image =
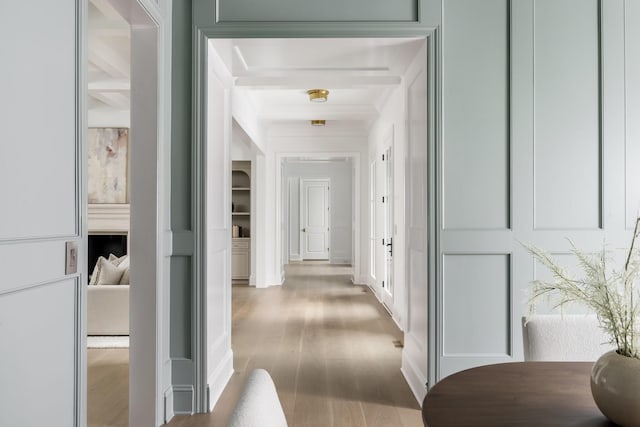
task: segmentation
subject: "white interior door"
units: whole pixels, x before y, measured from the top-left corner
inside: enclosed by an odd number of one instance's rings
[[[418,401],[422,402],[427,390],[425,385],[428,378],[428,283],[429,279],[428,258],[428,162],[427,103],[428,97],[427,90],[426,49],[419,52],[407,73],[407,129],[408,133],[407,148],[405,213],[406,211],[406,268],[408,317],[406,327],[402,363],[402,371]]]
[[[306,260],[325,260],[329,259],[329,251],[330,247],[329,238],[329,219],[330,215],[329,196],[329,179],[317,179],[315,180],[301,180],[301,226],[302,258]]]
[[[383,203],[384,225],[382,244],[384,245],[383,251],[384,253],[384,262],[385,272],[382,286],[383,290],[382,295],[383,302],[393,313],[394,305],[393,274],[394,274],[393,254],[394,212],[394,195],[393,190],[394,186],[393,167],[393,149],[391,145],[388,145],[383,154],[383,163],[385,174],[383,193]]]
[[[86,264],[78,261],[86,258],[86,226],[82,212],[86,202],[84,152],[86,99],[83,39],[86,2],[74,0],[32,0],[0,3],[0,127],[3,133],[0,143],[0,270],[2,274],[0,287],[0,426],[34,426],[50,423],[62,426],[80,426],[86,423],[86,340],[85,336]]]
[[[212,410],[233,372],[233,357],[231,349],[231,249],[231,160],[230,156],[231,136],[231,92],[232,82],[230,74],[215,50],[209,47],[209,60],[206,127],[207,136],[206,155],[206,197],[207,214],[205,219],[206,235],[206,268],[205,278],[206,286],[204,298],[206,318],[204,329],[205,341],[203,358],[206,382],[204,390],[200,390],[200,403],[206,403],[206,410]]]

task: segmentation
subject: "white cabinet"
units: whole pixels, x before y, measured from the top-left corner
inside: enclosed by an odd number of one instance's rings
[[[232,238],[232,281],[245,282],[249,280],[251,263],[250,260],[250,238]]]
[[[252,211],[251,206],[251,161],[233,161],[232,166],[232,276],[232,281],[238,283],[247,283],[251,274],[251,215]]]

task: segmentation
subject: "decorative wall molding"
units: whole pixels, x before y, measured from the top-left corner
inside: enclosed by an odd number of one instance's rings
[[[170,396],[173,404],[173,415],[190,415],[194,414],[194,387],[191,385],[172,385]],[[169,400],[165,397],[165,404],[168,404]]]
[[[120,233],[127,234],[130,229],[130,204],[89,204],[87,211],[87,222],[89,234],[109,234]]]

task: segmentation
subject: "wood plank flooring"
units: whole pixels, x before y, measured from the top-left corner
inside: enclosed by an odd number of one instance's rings
[[[418,405],[400,372],[401,349],[393,345],[404,338],[385,310],[367,288],[350,284],[350,267],[328,265],[324,263],[300,263],[287,266],[285,285],[259,290],[246,286],[234,286],[232,330],[235,372],[212,413],[175,417],[168,425],[172,427],[225,426],[248,373],[255,368],[265,368],[272,375],[288,422],[290,427],[423,427]]]
[[[128,425],[129,375],[129,349],[87,349],[87,358],[88,373],[87,378],[87,427],[119,427]]]
[[[233,286],[232,344],[235,372],[212,413],[189,416],[177,416],[167,425],[171,427],[226,426],[247,375],[253,368],[264,368],[272,374],[288,423],[290,427],[422,427],[420,408],[400,372],[401,350],[393,344],[402,340],[402,334],[368,288],[350,284],[350,267],[311,262],[288,265],[286,269],[287,280],[283,286],[261,289],[240,285]],[[101,364],[112,358],[117,366],[125,360],[118,350],[89,350],[89,426],[126,425],[119,416],[107,421],[106,410],[92,409],[93,403],[99,403],[92,395],[95,380],[109,375]],[[126,405],[128,397],[126,386],[123,391],[120,381],[116,381],[119,391],[109,392],[111,396],[121,395]],[[101,412],[106,418],[94,418]]]

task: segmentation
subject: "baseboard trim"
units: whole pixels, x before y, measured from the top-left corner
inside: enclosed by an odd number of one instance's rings
[[[368,284],[367,277],[365,276],[353,276],[352,275],[351,280],[354,285],[366,285]]]
[[[170,394],[173,405],[173,415],[194,415],[194,389],[193,385],[173,385]],[[166,398],[164,402],[168,402]]]
[[[173,389],[174,388],[170,387],[164,391],[164,424],[168,423],[175,415],[174,408],[174,402]]]
[[[290,254],[289,259],[289,261],[302,261],[302,258],[300,254]]]
[[[216,369],[209,377],[207,383],[207,406],[210,412],[214,408],[223,391],[234,372],[233,367],[233,351],[229,349]]]
[[[427,388],[426,386],[427,380],[415,367],[403,349],[401,367],[401,372],[407,382],[419,405],[422,406],[422,404],[427,392]]]

